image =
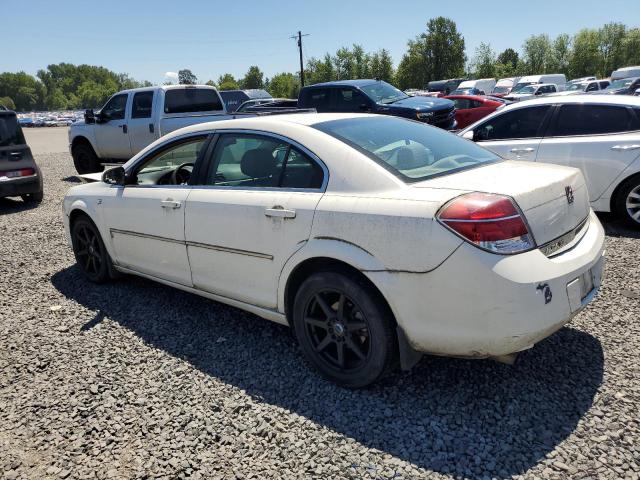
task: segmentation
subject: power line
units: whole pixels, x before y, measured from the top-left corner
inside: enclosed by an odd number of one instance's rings
[[[304,75],[303,54],[302,37],[311,35],[309,34],[303,34],[299,30],[296,35],[289,37],[293,39],[297,39],[297,43],[299,51],[300,71],[300,77],[301,87],[305,86],[304,85]]]

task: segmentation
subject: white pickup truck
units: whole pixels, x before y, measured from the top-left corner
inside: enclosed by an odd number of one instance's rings
[[[158,138],[174,130],[193,124],[233,118],[237,115],[228,114],[217,90],[211,86],[189,85],[171,85],[127,90],[115,93],[97,113],[87,109],[84,122],[73,123],[69,130],[69,146],[76,170],[80,174],[94,173],[103,170],[103,163],[124,162]]]

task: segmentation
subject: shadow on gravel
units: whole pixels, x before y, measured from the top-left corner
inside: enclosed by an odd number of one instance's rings
[[[61,179],[62,181],[72,183],[80,183],[82,182],[80,178],[76,176],[72,175],[73,176],[68,176]]]
[[[35,203],[28,203],[16,198],[8,198],[0,198],[0,215],[11,214],[33,209],[38,207],[39,205]]]
[[[254,398],[296,413],[371,448],[386,452],[424,468],[461,477],[506,477],[524,472],[536,464],[570,434],[590,406],[603,377],[603,352],[600,342],[589,334],[570,328],[564,328],[520,357],[516,365],[511,367],[490,361],[473,361],[430,357],[423,360],[409,373],[399,374],[385,383],[363,391],[349,391],[322,380],[307,368],[288,329],[226,306],[139,278],[129,277],[112,284],[96,286],[84,281],[75,265],[52,276],[53,285],[64,295],[96,313],[77,333],[92,328],[107,318],[134,332],[147,343],[186,361],[210,376],[242,389]]]
[[[598,212],[597,215],[603,225],[606,236],[617,237],[623,237],[640,239],[640,229],[634,229],[628,226],[621,220],[611,213]]]

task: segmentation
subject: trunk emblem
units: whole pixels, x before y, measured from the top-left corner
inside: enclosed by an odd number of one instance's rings
[[[565,192],[567,199],[568,204],[572,204],[574,201],[574,195],[573,190],[571,186],[566,186],[565,188]]]

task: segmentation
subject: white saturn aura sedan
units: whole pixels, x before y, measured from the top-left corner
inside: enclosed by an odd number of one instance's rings
[[[92,177],[96,181],[71,188],[64,201],[64,221],[79,267],[89,280],[101,284],[120,272],[138,275],[234,306],[293,328],[306,359],[323,375],[341,385],[354,388],[369,385],[397,366],[409,369],[423,353],[468,358],[491,358],[511,362],[515,355],[555,332],[591,301],[600,285],[604,254],[604,230],[591,208],[583,174],[571,167],[505,160],[472,142],[422,123],[389,116],[297,113],[205,123],[181,129],[159,139],[122,166]]]

